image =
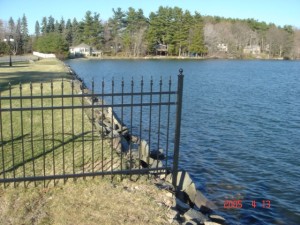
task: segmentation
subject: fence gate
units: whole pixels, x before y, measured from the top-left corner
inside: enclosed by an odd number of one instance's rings
[[[175,87],[171,78],[165,82],[161,78],[157,80],[153,79],[136,81],[113,80],[106,84],[103,80],[99,85],[92,82],[89,90],[81,79],[66,80],[54,81],[47,83],[21,84],[13,86],[9,84],[7,88],[0,91],[0,181],[5,187],[11,184],[15,186],[23,182],[25,186],[36,185],[42,182],[45,186],[50,183],[71,178],[93,176],[122,174],[173,173],[173,184],[176,184],[178,166],[183,83],[183,71],[181,68]]]

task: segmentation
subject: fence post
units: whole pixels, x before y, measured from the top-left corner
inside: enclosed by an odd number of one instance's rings
[[[182,68],[180,68],[179,71],[178,79],[177,96],[176,118],[175,133],[174,153],[173,160],[173,168],[172,175],[173,177],[172,182],[175,189],[177,192],[177,180],[178,168],[179,152],[180,138],[181,118],[182,107],[183,87],[183,79],[184,77]]]

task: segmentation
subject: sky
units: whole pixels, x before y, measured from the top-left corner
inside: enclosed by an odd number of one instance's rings
[[[51,14],[58,22],[62,17],[66,20],[76,18],[79,22],[83,19],[85,14],[88,10],[99,13],[101,20],[105,21],[112,16],[112,9],[119,7],[126,11],[130,7],[137,9],[142,8],[146,17],[152,12],[156,12],[160,6],[166,6],[173,7],[177,6],[185,10],[189,10],[192,14],[196,11],[203,15],[207,15],[245,19],[249,18],[253,18],[259,21],[264,21],[268,23],[274,23],[279,26],[291,25],[300,29],[300,0],[252,0],[248,1],[238,0],[83,0],[8,0],[0,0],[0,20],[8,21],[11,16],[15,21],[25,13],[28,23],[29,33],[33,34],[36,21],[40,22],[44,16],[49,17]]]

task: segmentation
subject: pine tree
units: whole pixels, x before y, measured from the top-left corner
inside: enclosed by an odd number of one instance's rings
[[[8,23],[9,25],[9,32],[12,36],[15,32],[15,23],[12,17],[11,16]]]
[[[123,31],[126,24],[125,18],[125,14],[122,10],[121,8],[117,8],[117,10],[113,9],[112,8],[113,14],[112,18],[109,19],[109,25],[111,29],[112,45],[113,50],[114,54],[116,54],[121,50],[122,42],[121,38],[122,34]]]
[[[62,33],[64,32],[65,28],[65,21],[63,17],[62,17],[59,24],[59,32]]]
[[[35,26],[35,34],[36,38],[40,36],[40,25],[38,21],[36,21]]]
[[[75,17],[72,22],[73,39],[73,41],[72,45],[77,45],[84,41],[83,35],[84,25],[83,27],[83,22],[78,23]]]
[[[207,53],[206,46],[205,48],[204,41],[203,24],[203,20],[200,14],[196,12],[194,16],[193,27],[192,25],[189,31],[189,37],[190,43],[189,48],[189,52],[197,56],[199,55],[203,55]]]
[[[125,21],[126,25],[126,28],[122,38],[123,40],[124,48],[127,53],[127,55],[132,56],[139,56],[140,54],[145,52],[144,44],[143,40],[145,31],[147,27],[147,22],[142,10],[140,9],[137,11],[134,9],[130,7],[127,12],[126,15]]]
[[[47,33],[50,33],[55,31],[55,19],[51,16],[48,17],[47,29]]]
[[[28,44],[29,40],[28,29],[28,27],[27,19],[24,13],[23,15],[21,25],[21,29],[22,41],[23,47],[22,45],[23,51],[23,53],[28,53],[26,52],[30,51]]]
[[[85,15],[84,22],[83,20],[84,25],[84,29],[83,33],[84,35],[84,39],[86,43],[86,44],[91,45],[93,41],[92,38],[93,40],[93,19],[91,11],[87,11]]]
[[[61,28],[60,30],[60,25],[58,21],[56,20],[54,24],[54,32],[57,33],[62,33],[60,32]]]
[[[47,17],[43,17],[42,21],[42,25],[41,29],[42,35],[46,35],[44,34],[49,33],[48,28],[48,26]]]
[[[96,49],[100,49],[102,47],[103,37],[103,26],[100,19],[100,14],[96,13],[95,12],[93,17],[92,32],[92,44]]]
[[[67,41],[69,48],[72,45],[73,41],[73,27],[70,19],[68,19],[66,25],[66,27],[64,32],[65,40]]]
[[[20,17],[17,21],[16,28],[14,36],[14,43],[15,49],[13,50],[14,54],[18,54],[19,52],[19,54],[23,52],[23,41],[21,31],[21,20]]]

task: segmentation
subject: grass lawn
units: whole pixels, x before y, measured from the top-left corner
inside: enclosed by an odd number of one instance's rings
[[[63,185],[52,185],[58,181],[36,182],[24,182],[25,186],[33,188],[25,189],[22,183],[10,184],[5,188],[1,184],[0,191],[0,224],[163,224],[167,223],[166,214],[166,209],[161,202],[165,195],[160,191],[149,181],[135,183],[123,181],[114,185],[106,179],[93,179],[87,178],[85,182],[79,178],[75,183],[71,178]],[[119,165],[120,156],[112,151],[110,140],[101,138],[99,132],[94,129],[91,122],[82,109],[54,110],[14,112],[1,112],[1,125],[0,129],[2,141],[0,151],[0,178],[6,178],[28,176],[41,176],[45,175],[91,172],[111,169],[108,165]],[[12,67],[0,65],[0,83],[1,97],[20,94],[20,81],[22,85],[22,95],[41,95],[41,83],[43,83],[43,95],[56,94],[62,94],[62,78],[64,82],[63,94],[67,94],[72,92],[70,77],[67,73],[63,63],[54,59],[46,59],[30,63],[14,63]],[[1,100],[0,108],[21,107],[62,105],[80,104],[80,99],[65,99],[63,104],[61,98],[53,100],[49,99],[19,100]],[[11,82],[11,89],[7,82]],[[129,185],[135,187],[130,189]],[[53,85],[51,89],[51,80]]]
[[[27,176],[37,176],[58,175],[109,170],[111,165],[116,167],[120,157],[110,148],[111,144],[110,139],[101,139],[100,132],[94,129],[90,120],[83,109],[56,109],[58,110],[18,111],[7,111],[1,113],[0,121],[2,126],[0,128],[2,142],[1,145],[0,158],[2,163],[0,163],[0,175],[4,178],[11,178]],[[77,90],[72,90],[70,81],[61,62],[54,60],[42,60],[32,64],[17,64],[15,68],[5,68],[2,76],[9,80],[12,77],[11,87],[3,85],[5,90],[1,92],[1,97],[10,96],[41,96],[65,94],[70,94]],[[45,99],[35,98],[37,99],[11,100],[0,100],[1,108],[33,107],[62,106],[81,105],[82,98],[67,98]],[[36,79],[40,77],[41,82],[28,83],[32,78]],[[18,80],[22,82],[22,93],[18,84]],[[26,186],[33,184],[30,182],[26,182]],[[22,68],[27,68],[22,72]],[[113,161],[111,164],[111,157]]]
[[[167,203],[174,200],[166,195],[166,191],[157,189],[150,181],[140,181],[134,182],[127,180],[115,183],[111,183],[110,179],[98,179],[96,178],[91,180],[87,179],[86,181],[80,180],[76,182],[67,182],[66,184],[48,188],[33,188],[25,189],[21,187],[9,189],[0,189],[0,224],[5,225],[18,224],[36,224],[75,225],[122,224],[126,224],[130,225],[135,224],[169,224],[167,215],[168,211]]]

